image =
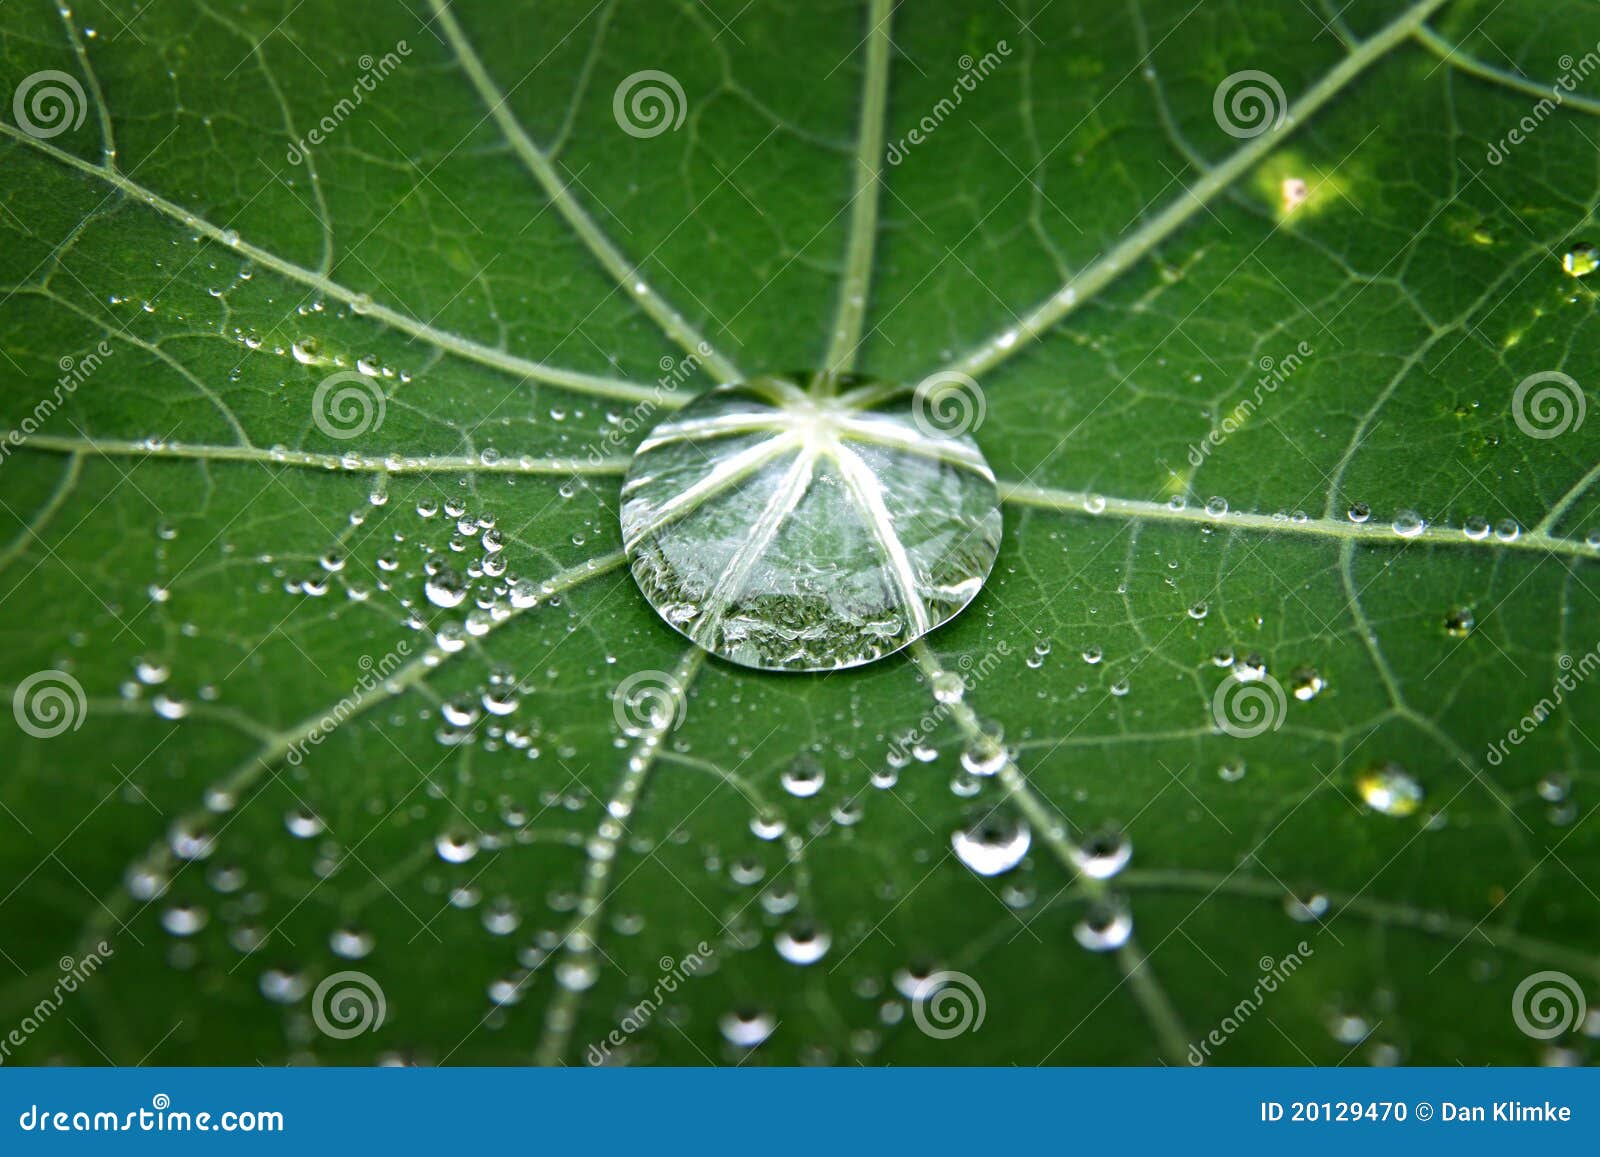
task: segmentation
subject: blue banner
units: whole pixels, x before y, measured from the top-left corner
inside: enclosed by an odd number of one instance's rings
[[[0,1152],[13,1153],[92,1148],[144,1151],[237,1146],[302,1153],[343,1152],[385,1143],[478,1148],[498,1142],[551,1150],[602,1145],[743,1147],[813,1157],[819,1146],[852,1153],[881,1145],[979,1151],[1034,1139],[1064,1148],[1244,1140],[1293,1146],[1293,1152],[1400,1152],[1434,1144],[1469,1153],[1516,1144],[1593,1144],[1600,1134],[1600,1080],[1589,1070],[1501,1069],[1030,1069],[806,1070],[0,1069]]]

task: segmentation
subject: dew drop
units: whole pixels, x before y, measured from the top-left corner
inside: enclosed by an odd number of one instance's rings
[[[1356,785],[1361,798],[1374,810],[1387,816],[1402,817],[1415,813],[1424,799],[1424,789],[1405,769],[1392,762],[1368,768],[1357,777]]]
[[[793,761],[781,775],[781,784],[788,793],[798,798],[806,798],[816,795],[825,783],[825,772],[821,762],[811,755],[803,754]]]
[[[962,766],[966,771],[975,776],[985,777],[995,775],[1005,766],[1009,755],[1002,736],[992,727],[973,737],[963,750],[960,757]]]
[[[285,827],[292,835],[303,839],[315,837],[325,830],[324,822],[315,813],[303,807],[290,811],[285,817]]]
[[[1124,868],[1131,858],[1132,848],[1131,841],[1120,831],[1109,829],[1091,834],[1080,844],[1071,847],[1071,857],[1075,865],[1082,874],[1093,879],[1102,880],[1114,876]]]
[[[931,690],[937,702],[948,705],[960,702],[964,695],[965,685],[963,678],[955,672],[941,670],[931,678]]]
[[[371,952],[375,944],[375,938],[371,933],[352,927],[342,927],[331,933],[329,939],[330,949],[338,956],[345,959],[361,959]]]
[[[177,905],[164,911],[161,917],[162,926],[169,933],[175,936],[186,937],[194,934],[202,929],[208,921],[208,914],[205,909],[189,905]]]
[[[788,962],[799,965],[808,965],[823,959],[832,943],[831,932],[809,921],[800,921],[778,932],[774,939],[774,945],[779,955]]]
[[[585,991],[593,986],[599,978],[599,968],[591,952],[582,952],[562,961],[556,966],[555,973],[557,981],[564,989],[576,992]]]
[[[1571,778],[1564,773],[1558,772],[1544,776],[1539,780],[1536,790],[1541,799],[1549,803],[1559,803],[1565,801],[1571,788]]]
[[[964,609],[983,587],[998,551],[1001,517],[993,474],[964,426],[946,427],[956,397],[886,401],[875,387],[849,378],[838,396],[822,397],[801,388],[800,379],[771,376],[710,390],[656,428],[639,446],[623,485],[621,523],[633,577],[648,601],[669,625],[712,653],[747,667],[802,671],[831,670],[869,663],[904,647]]]
[[[957,856],[968,868],[982,876],[994,876],[1013,869],[1026,855],[1031,844],[1032,832],[1026,821],[1003,810],[994,810],[976,817],[968,825],[956,831],[952,837],[952,846]]]
[[[1425,522],[1420,515],[1413,511],[1403,511],[1396,515],[1391,525],[1393,532],[1401,538],[1409,539],[1414,538],[1422,534],[1426,527]]]
[[[187,716],[190,710],[190,705],[186,702],[165,694],[159,694],[151,700],[152,709],[159,717],[172,721],[177,721]]]
[[[141,658],[136,661],[134,668],[135,675],[140,683],[149,686],[164,683],[170,675],[170,668],[165,664],[150,658]]]
[[[1600,267],[1600,250],[1590,243],[1578,243],[1562,256],[1562,268],[1569,275],[1575,278],[1586,277]]]
[[[1074,936],[1079,945],[1091,951],[1112,951],[1126,944],[1132,932],[1133,926],[1131,914],[1124,905],[1114,902],[1100,902],[1092,905],[1081,920],[1074,926]]]
[[[769,1013],[754,1008],[741,1008],[724,1014],[718,1021],[719,1030],[728,1043],[740,1048],[753,1048],[764,1042],[772,1033],[776,1026],[775,1018]]]
[[[478,841],[469,834],[461,832],[448,832],[437,837],[435,845],[438,856],[444,861],[455,864],[464,863],[474,858],[479,850]]]
[[[284,1004],[293,1003],[304,997],[310,986],[308,980],[299,974],[285,969],[275,968],[263,973],[259,980],[260,991],[270,1001]]]
[[[1309,701],[1316,698],[1326,687],[1326,682],[1314,668],[1302,667],[1295,670],[1290,676],[1290,689],[1296,700]]]
[[[425,582],[425,594],[429,602],[441,608],[452,608],[460,605],[466,597],[468,589],[467,584],[460,574],[450,567],[443,567]]]
[[[1291,894],[1285,897],[1284,904],[1286,913],[1296,922],[1307,923],[1318,921],[1329,910],[1329,899],[1321,893],[1313,893],[1303,898]]]

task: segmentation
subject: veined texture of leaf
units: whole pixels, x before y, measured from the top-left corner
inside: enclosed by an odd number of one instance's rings
[[[1600,27],[1578,0],[1360,0],[1350,5],[1098,0],[1087,4],[661,3],[54,5],[16,0],[0,19],[0,482],[0,679],[12,708],[0,748],[0,1024],[27,1027],[6,1060],[79,1062],[1026,1063],[1562,1062],[1589,1058],[1593,1019],[1539,1032],[1513,1004],[1526,977],[1556,972],[1592,1004],[1600,965],[1595,868],[1600,422],[1585,421],[1600,345],[1592,283]],[[803,371],[915,385],[941,373],[976,383],[972,436],[997,478],[1006,513],[994,574],[966,612],[893,658],[829,676],[760,673],[710,658],[661,622],[629,577],[620,525],[622,474],[651,428],[712,385]],[[331,987],[355,974],[375,1014],[342,1023]],[[94,969],[57,1002],[62,975]]]

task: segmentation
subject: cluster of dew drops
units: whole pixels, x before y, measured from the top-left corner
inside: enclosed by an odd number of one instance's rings
[[[424,497],[414,507],[419,521],[448,529],[444,550],[422,549],[420,600],[400,595],[411,628],[425,631],[424,607],[467,614],[444,623],[432,635],[438,653],[452,654],[514,610],[560,601],[558,593],[508,573],[504,540],[491,513],[470,513],[462,501]],[[979,876],[1005,878],[1000,894],[1005,904],[1024,910],[1036,900],[1034,886],[1013,874],[1032,850],[1034,833],[1028,821],[1011,807],[974,804],[949,841],[957,861]],[[494,668],[480,692],[440,703],[437,740],[446,746],[467,742],[486,718],[485,743],[538,756],[537,723],[523,730],[503,723],[516,712],[525,688],[509,668]],[[773,923],[772,947],[785,962],[804,967],[826,959],[834,943],[833,931],[802,911],[801,896],[793,883],[775,879],[759,894],[759,907]],[[877,1002],[877,1018],[884,1028],[900,1024],[911,1005],[937,995],[926,980],[939,970],[935,961],[918,959],[883,978],[863,974],[852,986],[857,995]],[[228,900],[231,947],[245,955],[261,950],[270,935],[253,916],[264,910],[264,898],[246,889],[246,871],[233,863],[212,863],[205,876],[212,890]],[[969,802],[1013,759],[999,726],[985,719],[963,748],[949,790]],[[1049,833],[1069,846],[1074,867],[1086,879],[1107,886],[1128,865],[1134,849],[1125,832],[1110,827],[1069,839],[1065,830]],[[1076,943],[1093,952],[1114,951],[1128,942],[1134,925],[1126,902],[1099,887],[1072,930]],[[1401,817],[1416,812],[1425,797],[1421,785],[1400,766],[1388,763],[1367,768],[1356,780],[1360,796],[1374,812]],[[495,1026],[500,1012],[520,1001],[531,977],[564,946],[561,932],[541,928],[517,953],[518,967],[486,985]],[[503,807],[504,834],[454,828],[438,835],[433,849],[444,864],[461,865],[514,839],[532,819],[526,808]],[[522,909],[506,895],[486,900],[471,883],[448,888],[449,903],[457,909],[478,908],[485,931],[505,937],[522,926]],[[759,1047],[778,1026],[772,1010],[743,1004],[719,1016],[718,1029],[731,1051]],[[937,761],[939,750],[913,734],[893,744],[870,779],[872,788],[893,789],[906,766]],[[187,941],[206,927],[211,914],[202,903],[172,903],[161,912],[161,926],[180,943],[169,956],[180,967],[194,961]],[[320,598],[346,573],[347,557],[338,549],[324,553],[310,577],[291,578],[286,570],[276,572],[285,592]],[[796,801],[820,796],[828,779],[822,761],[806,752],[783,768],[778,783]],[[277,966],[259,974],[261,994],[275,1002],[293,1006],[307,996],[314,978],[305,971]],[[361,960],[377,946],[373,933],[347,922],[329,933],[328,948],[340,960]],[[209,859],[215,840],[203,826],[177,824],[169,847],[182,860]],[[859,792],[811,821],[810,837],[859,824],[865,809]],[[1381,1016],[1341,1008],[1329,1018],[1330,1032],[1343,1043],[1361,1043]],[[1225,647],[1211,661],[1243,682],[1267,678],[1267,663],[1257,654],[1238,655]],[[805,843],[778,814],[756,812],[749,829],[760,840]],[[1283,910],[1296,921],[1317,922],[1330,910],[1326,895],[1286,895]],[[134,898],[151,902],[163,896],[167,880],[153,869],[135,868],[127,881]],[[932,697],[946,708],[963,700],[969,679],[942,671],[931,678]],[[555,981],[568,988],[587,989],[598,977],[581,957],[556,964]],[[756,857],[737,857],[725,865],[730,880],[744,887],[763,884],[767,870]],[[1293,671],[1286,686],[1298,702],[1315,699],[1327,685],[1313,668]],[[132,684],[140,689],[166,684],[170,666],[147,656],[136,661]],[[285,830],[298,839],[324,836],[322,820],[299,807],[285,815]],[[395,533],[396,548],[376,559],[379,589],[390,590],[407,534]],[[1555,814],[1572,809],[1565,777],[1551,776],[1539,785]],[[1444,633],[1464,639],[1476,626],[1470,608],[1456,607],[1444,617]],[[849,1047],[855,1056],[869,1056],[883,1040],[878,1028],[853,1033]],[[1026,667],[1039,670],[1051,657],[1052,645],[1041,638],[1023,657]],[[624,914],[612,918],[612,929],[628,935],[644,928],[643,916]],[[1087,644],[1078,653],[1083,665],[1097,668],[1107,659],[1103,647]],[[159,693],[153,708],[165,718],[181,717],[182,704]],[[1226,783],[1244,778],[1244,761],[1232,758],[1218,769]],[[547,897],[553,911],[572,911],[577,896],[562,892]],[[315,870],[333,872],[338,853],[330,844]],[[1128,695],[1128,680],[1119,678],[1107,689],[1114,698]],[[1369,1053],[1381,1062],[1395,1046],[1374,1042]],[[1208,609],[1202,601],[1186,608],[1190,619],[1204,620]],[[748,949],[761,935],[748,929],[733,930]],[[210,800],[212,811],[228,810],[231,800]],[[368,593],[346,584],[351,598],[364,600]],[[163,524],[158,535],[169,542],[176,532]],[[372,505],[386,505],[387,495],[375,490]],[[541,802],[582,805],[553,796]]]
[[[462,501],[424,498],[415,507],[418,518],[451,524],[444,550],[424,546],[421,599],[439,611],[467,610],[433,631],[433,646],[441,654],[457,653],[515,611],[562,601],[552,587],[509,573],[501,534],[491,513],[470,514]],[[494,668],[478,694],[457,696],[440,704],[436,740],[447,747],[473,741],[538,757],[539,725],[510,723],[528,686],[510,668]],[[956,859],[979,876],[1003,878],[1023,864],[1034,842],[1030,823],[1011,808],[975,805],[949,840]],[[794,884],[774,881],[760,894],[760,907],[779,925],[771,940],[779,957],[805,967],[826,959],[835,940],[831,931],[809,915],[795,915],[802,902]],[[265,909],[265,897],[248,889],[245,869],[233,863],[213,862],[204,875],[211,890],[228,901],[231,947],[247,955],[260,950],[271,936],[255,918]],[[852,985],[858,997],[879,1002],[878,1018],[884,1026],[899,1024],[911,1003],[932,998],[936,962],[919,959],[896,970],[887,980],[864,974]],[[1419,782],[1396,763],[1381,763],[1362,770],[1355,783],[1361,799],[1376,813],[1402,817],[1416,812],[1426,796]],[[1012,759],[999,727],[987,720],[962,752],[950,792],[969,801]],[[1081,876],[1102,885],[1114,879],[1131,860],[1132,845],[1125,833],[1109,827],[1071,840],[1059,831]],[[1072,931],[1082,948],[1103,953],[1123,947],[1133,932],[1126,902],[1099,889]],[[518,952],[519,969],[487,985],[490,1003],[501,1009],[519,1002],[527,979],[562,947],[562,934],[546,928]],[[189,712],[189,702],[166,689],[172,666],[160,657],[139,657],[122,693],[131,699],[150,691],[153,712],[177,721]],[[371,589],[345,575],[347,555],[333,547],[310,576],[275,572],[287,593],[316,598],[326,595],[337,578],[353,601],[369,599]],[[730,1048],[742,1050],[762,1045],[778,1025],[771,1010],[741,1005],[718,1018],[719,1031]],[[196,956],[187,942],[209,924],[207,906],[183,901],[163,908],[160,924],[179,943],[168,956],[174,966],[191,967]],[[504,895],[485,902],[470,883],[448,891],[454,908],[480,908],[483,926],[492,935],[511,935],[523,922],[517,903]],[[372,358],[325,354],[315,337],[270,350],[305,365],[346,366],[373,378],[410,378]],[[438,835],[434,851],[445,864],[461,865],[506,842],[502,834],[452,829]],[[313,980],[305,971],[275,966],[259,974],[260,992],[275,1003],[294,1004],[307,996]],[[939,757],[931,743],[914,740],[894,745],[870,782],[879,789],[893,788],[903,767]],[[173,828],[168,847],[179,860],[208,860],[217,843],[206,824],[181,819]],[[779,776],[782,789],[797,800],[820,794],[827,778],[820,760],[802,754]],[[374,934],[348,922],[329,933],[328,949],[341,960],[361,960],[377,946]],[[1330,1033],[1343,1044],[1366,1043],[1379,1016],[1341,1008],[1329,1014]],[[1553,773],[1538,784],[1553,823],[1570,823],[1576,814],[1567,777]],[[1523,533],[1518,523],[1472,516],[1458,530],[1467,540],[1513,542]],[[164,896],[169,881],[159,868],[136,864],[126,882],[134,899],[150,903]],[[857,796],[840,802],[812,824],[812,834],[858,824],[865,810]],[[1317,922],[1330,910],[1328,896],[1287,894],[1283,910],[1295,921]],[[1267,677],[1260,655],[1238,656],[1225,648],[1212,659],[1243,682]],[[285,829],[300,840],[324,836],[326,827],[313,812],[300,807],[284,816]],[[391,593],[407,535],[395,532],[396,549],[376,558],[377,589]],[[749,828],[759,839],[801,841],[780,816],[756,813]],[[1327,685],[1314,668],[1293,671],[1287,687],[1298,701],[1314,700]],[[1431,527],[1421,515],[1407,509],[1394,515],[1389,528],[1400,539],[1418,538]],[[766,877],[759,859],[743,856],[726,866],[735,884],[756,885]],[[933,678],[933,697],[945,706],[960,700],[966,680],[947,672]],[[1444,617],[1445,633],[1463,639],[1475,626],[1470,608],[1455,607]],[[1035,899],[1031,884],[1009,882],[1000,892],[1007,905],[1026,909]],[[596,980],[581,967],[556,967],[557,982],[581,990]],[[507,804],[501,811],[513,839],[532,819],[526,809]],[[402,593],[407,628],[429,630],[423,607]],[[876,1030],[860,1030],[850,1040],[857,1056],[874,1052],[880,1038]],[[627,935],[643,929],[643,916],[622,913],[612,918],[613,929]],[[1397,1047],[1372,1040],[1368,1054],[1376,1064],[1399,1060]],[[1049,640],[1039,640],[1025,660],[1028,668],[1041,668],[1052,650]],[[1225,525],[1230,506],[1215,496],[1204,505],[1206,517]],[[1244,778],[1245,762],[1230,758],[1217,771],[1226,783]],[[1346,511],[1351,524],[1366,525],[1374,512],[1363,502]],[[331,845],[318,860],[317,872],[334,872],[338,853]],[[1084,664],[1099,665],[1105,652],[1093,643],[1080,649]],[[264,348],[260,336],[237,329],[236,340],[253,351]],[[1131,682],[1121,677],[1106,688],[1114,698],[1128,695]],[[152,602],[166,602],[171,593],[158,581],[147,591]],[[1083,506],[1090,515],[1105,511],[1106,500],[1090,495]],[[574,895],[551,895],[553,910],[572,909]],[[200,701],[215,701],[218,689],[207,684],[194,693]],[[1187,608],[1190,618],[1204,619],[1208,605],[1199,601]],[[1272,517],[1302,524],[1309,516],[1297,510]],[[369,496],[373,507],[388,503],[381,485]],[[211,811],[226,811],[233,801],[208,798]],[[163,522],[157,536],[170,542],[177,530]],[[1584,541],[1600,554],[1600,528]],[[1579,265],[1584,276],[1596,265],[1584,254]],[[361,527],[364,511],[350,514],[351,527]],[[554,795],[543,803],[582,806]],[[1181,511],[1187,502],[1177,495],[1168,504]],[[311,303],[301,313],[322,312],[322,303]],[[248,266],[236,278],[249,281]]]
[[[492,513],[470,513],[464,501],[427,495],[415,501],[415,516],[424,528],[444,528],[443,543],[437,546],[407,528],[394,531],[389,549],[380,549],[370,568],[353,565],[343,540],[317,557],[309,574],[272,554],[258,557],[272,578],[257,585],[258,594],[277,588],[297,598],[322,598],[338,588],[353,602],[368,602],[375,589],[394,598],[406,627],[432,637],[420,660],[433,665],[519,610],[562,604],[561,592],[552,584],[518,577],[506,566],[505,539]],[[207,792],[204,815],[179,817],[169,832],[166,851],[180,863],[210,861],[204,879],[218,899],[211,902],[229,926],[228,943],[247,956],[261,950],[272,936],[259,918],[267,908],[264,894],[250,888],[245,868],[213,858],[219,844],[212,817],[231,811],[238,802],[226,788]],[[438,703],[436,741],[447,747],[473,742],[487,750],[515,751],[539,759],[540,723],[516,724],[527,682],[509,667],[495,666],[477,692],[455,696]],[[500,831],[446,830],[433,841],[437,858],[447,864],[465,864],[483,851],[530,837],[534,811],[502,799]],[[151,708],[160,717],[176,721],[190,712],[192,702],[167,691],[174,665],[163,657],[139,656],[121,693],[132,700],[153,693]],[[212,907],[187,900],[169,903],[161,912],[160,925],[177,941],[167,957],[175,967],[191,968],[198,959],[192,939],[211,923]],[[133,900],[149,904],[164,900],[172,883],[165,858],[159,855],[133,865],[124,883]],[[302,970],[273,966],[259,975],[260,992],[275,1003],[295,1004],[308,993],[313,977]],[[335,927],[328,937],[328,949],[341,960],[359,960],[374,950],[376,937],[357,925]],[[482,921],[488,932],[504,936],[522,921],[515,902],[499,896],[482,905]],[[327,837],[325,822],[307,807],[296,807],[284,815],[284,829],[297,840]],[[332,839],[320,844],[312,873],[324,879],[337,871],[344,853]],[[541,808],[577,809],[583,802],[570,794],[548,790],[540,795]],[[456,908],[478,907],[478,891],[465,885],[448,891],[449,902]],[[163,520],[156,535],[163,545],[178,539],[179,527]],[[151,584],[151,601],[167,604],[174,596],[164,584]],[[369,496],[369,507],[388,506],[388,490],[380,483]],[[352,532],[366,524],[368,511],[358,508],[348,516]],[[207,684],[194,695],[199,701],[216,701],[218,689]],[[563,484],[562,498],[573,498],[582,483]],[[449,616],[435,629],[429,623],[440,611]],[[407,551],[420,556],[420,561],[401,561]],[[375,576],[371,587],[356,572]]]

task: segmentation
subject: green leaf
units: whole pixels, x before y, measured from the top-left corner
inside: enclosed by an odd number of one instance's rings
[[[1018,4],[536,3],[485,5],[52,5],[26,1],[0,14],[0,431],[0,682],[11,705],[0,749],[0,1018],[9,1062],[428,1063],[1523,1063],[1588,1059],[1598,979],[1600,421],[1583,422],[1600,352],[1592,281],[1600,63],[1591,6],[1574,0]],[[623,565],[618,489],[631,452],[653,424],[717,382],[824,370],[913,386],[938,373],[976,380],[973,436],[1000,481],[1006,526],[993,576],[968,610],[897,656],[834,675],[766,674],[705,657],[654,614]]]

